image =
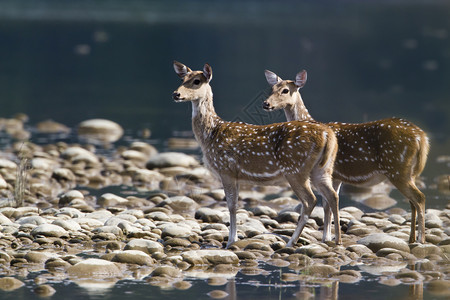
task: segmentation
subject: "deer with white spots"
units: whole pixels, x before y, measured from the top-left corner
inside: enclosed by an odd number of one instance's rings
[[[177,102],[192,102],[192,126],[194,134],[201,147],[204,163],[222,182],[230,215],[230,227],[227,248],[237,240],[236,214],[240,182],[245,182],[257,184],[273,184],[284,180],[288,181],[300,202],[296,209],[300,214],[296,229],[286,246],[292,246],[296,243],[317,201],[311,189],[310,180],[322,191],[331,208],[335,219],[339,220],[338,196],[332,186],[332,170],[337,150],[337,141],[334,132],[326,126],[315,122],[306,122],[296,121],[266,125],[252,125],[239,122],[231,122],[223,121],[216,113],[213,106],[213,95],[210,83],[212,76],[212,68],[206,63],[202,71],[194,71],[179,62],[174,62],[173,66],[176,72],[183,82],[173,94],[173,99]],[[341,244],[339,221],[335,229],[335,238],[336,244]],[[332,239],[324,233],[323,240]]]
[[[425,203],[425,196],[416,186],[415,179],[424,170],[429,150],[429,142],[426,133],[418,127],[407,120],[396,118],[390,118],[381,120],[356,124],[351,124],[335,122],[326,124],[334,131],[338,140],[338,152],[335,163],[333,177],[333,186],[338,193],[342,182],[357,185],[373,185],[387,179],[409,200],[412,212],[410,238],[408,242],[412,243],[416,241],[416,215],[417,217],[418,229],[417,242],[425,243],[425,225],[424,221]],[[287,120],[314,121],[305,106],[298,90],[306,84],[307,74],[305,70],[297,73],[295,81],[289,80],[283,80],[274,73],[266,70],[265,75],[268,82],[272,87],[271,95],[263,102],[263,108],[269,111],[280,109],[284,109]],[[325,211],[324,228],[331,218],[329,209],[324,205]]]

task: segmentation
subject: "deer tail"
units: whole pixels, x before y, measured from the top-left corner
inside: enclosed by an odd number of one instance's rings
[[[332,167],[334,164],[338,148],[337,139],[334,133],[331,129],[328,129],[328,130],[324,132],[324,137],[326,141],[325,144],[321,159],[319,162],[319,168],[323,168],[328,165]]]
[[[429,140],[426,134],[424,133],[423,133],[416,137],[416,140],[418,144],[418,148],[416,160],[416,163],[413,170],[413,175],[416,176],[420,175],[424,168],[426,163],[429,151],[430,146],[429,145]]]

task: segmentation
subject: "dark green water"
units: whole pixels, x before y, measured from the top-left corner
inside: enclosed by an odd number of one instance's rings
[[[299,70],[308,70],[308,82],[301,92],[311,114],[319,121],[358,122],[393,116],[408,118],[430,134],[432,146],[429,162],[423,174],[430,184],[435,176],[448,172],[448,166],[436,164],[436,157],[450,154],[450,3],[446,1],[378,1],[304,1],[174,1],[4,1],[0,2],[0,117],[9,117],[22,111],[30,117],[30,125],[49,118],[74,128],[81,121],[92,118],[104,118],[119,122],[131,135],[144,128],[151,128],[153,139],[161,143],[176,131],[190,131],[191,108],[186,104],[175,104],[170,95],[180,82],[172,67],[174,58],[195,69],[200,69],[206,61],[212,65],[214,74],[212,83],[217,114],[228,120],[240,120],[252,123],[267,123],[285,120],[282,113],[267,114],[260,108],[268,89],[263,70],[270,69],[285,79],[293,79]],[[192,288],[187,291],[162,290],[142,282],[124,281],[105,291],[93,296],[71,282],[56,283],[55,299],[95,299],[170,298],[203,299],[212,288],[202,280],[194,280]],[[386,287],[368,278],[359,284],[340,284],[336,297],[327,295],[334,292],[311,286],[318,299],[358,299],[363,292],[365,299],[400,299],[409,297],[411,286]],[[271,276],[257,277],[266,286],[254,285],[247,276],[239,276],[234,280],[235,299],[290,299],[303,285],[298,282],[286,287],[274,285]],[[31,291],[33,285],[30,281],[28,286],[12,293],[0,292],[0,299],[31,299],[36,297]],[[445,199],[433,194],[427,199],[437,207],[443,207]],[[432,297],[425,291],[424,298]]]

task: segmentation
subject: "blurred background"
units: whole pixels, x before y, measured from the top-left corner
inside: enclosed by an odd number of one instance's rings
[[[284,79],[293,79],[302,68],[308,70],[308,82],[301,92],[310,113],[319,121],[359,122],[394,116],[408,118],[432,135],[432,149],[440,154],[448,154],[450,123],[450,5],[449,1],[417,0],[372,1],[164,1],[120,0],[104,1],[3,0],[0,5],[0,117],[10,117],[18,112],[30,116],[30,125],[50,118],[72,127],[89,118],[105,118],[115,121],[128,130],[151,129],[152,138],[164,139],[177,131],[190,131],[191,105],[173,103],[171,93],[181,83],[172,68],[173,60],[181,61],[193,69],[201,69],[206,61],[211,64],[214,74],[212,83],[216,112],[226,120],[238,119],[253,123],[283,121],[283,114],[252,116],[260,107],[269,88],[263,73],[264,69],[272,70]]]

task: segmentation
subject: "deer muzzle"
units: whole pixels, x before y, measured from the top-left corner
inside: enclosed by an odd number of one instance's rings
[[[262,106],[264,110],[273,110],[273,107],[271,107],[270,103],[266,101],[264,101]]]
[[[179,92],[174,92],[172,95],[173,99],[178,102],[178,101],[182,101],[183,99],[179,96],[181,96]]]

